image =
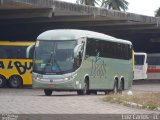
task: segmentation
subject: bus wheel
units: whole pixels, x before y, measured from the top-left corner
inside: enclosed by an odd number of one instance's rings
[[[18,87],[22,86],[22,78],[20,76],[16,75],[12,75],[11,77],[10,75],[9,82],[9,86],[13,88],[20,88]]]
[[[113,90],[113,94],[117,94],[118,92],[118,81],[116,79],[114,85]]]
[[[105,95],[107,95],[111,92],[107,90],[108,91],[104,91]]]
[[[89,93],[89,84],[88,80],[85,80],[84,83],[84,88],[82,90],[78,90],[77,93],[79,95],[88,95]]]
[[[52,94],[52,90],[48,89],[44,89],[44,92],[46,96],[51,96]]]
[[[97,91],[96,90],[92,90],[91,92],[90,90],[90,94],[97,95]]]
[[[118,88],[118,93],[120,93],[121,95],[123,88],[123,83],[121,79],[119,89]]]
[[[6,81],[7,82],[5,77],[2,75],[0,75],[0,88],[2,88],[6,85]]]

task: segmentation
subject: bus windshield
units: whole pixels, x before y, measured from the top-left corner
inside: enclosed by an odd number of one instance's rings
[[[135,55],[134,57],[135,61],[135,65],[144,65],[145,56],[143,55]]]
[[[47,41],[39,40],[41,41],[37,41],[35,47],[35,58],[33,62],[34,62],[33,71],[38,73],[49,74],[62,74],[72,72],[74,69],[74,48],[76,45],[76,41]]]

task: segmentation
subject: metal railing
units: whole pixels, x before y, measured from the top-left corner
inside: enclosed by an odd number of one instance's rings
[[[134,21],[145,23],[151,23],[155,24],[156,22],[157,26],[159,26],[160,20],[157,18],[153,17],[149,17],[141,15],[135,15],[137,14],[123,12],[117,11],[108,10],[103,8],[99,8],[88,6],[78,5],[70,3],[63,2],[58,0],[0,0],[0,4],[14,3],[20,3],[19,6],[22,7],[28,5],[30,5],[34,7],[42,7],[55,9],[62,11],[67,11],[76,13],[78,16],[78,14],[83,15],[104,16],[102,17],[116,18],[121,20],[125,20]]]

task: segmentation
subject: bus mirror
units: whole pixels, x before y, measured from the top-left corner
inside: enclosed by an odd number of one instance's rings
[[[74,58],[77,58],[78,57],[80,52],[81,52],[82,44],[78,44],[74,49]]]

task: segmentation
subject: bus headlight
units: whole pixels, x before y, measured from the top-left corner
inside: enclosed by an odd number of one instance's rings
[[[79,85],[79,81],[76,81],[76,85]]]
[[[64,80],[68,80],[70,79],[66,77],[65,79],[64,77]]]
[[[37,77],[35,77],[35,80],[41,80],[41,78]]]
[[[32,78],[36,80],[42,80],[40,79],[44,76],[43,75],[39,74],[32,74]]]

